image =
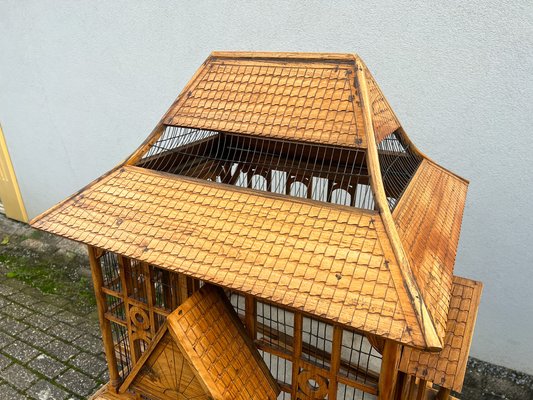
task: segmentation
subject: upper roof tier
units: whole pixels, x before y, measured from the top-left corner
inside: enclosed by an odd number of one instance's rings
[[[297,60],[281,63],[277,59],[249,60],[215,56],[200,72],[184,96],[179,99],[163,121],[169,125],[194,127],[220,131],[226,131],[274,138],[332,144],[354,147],[365,146],[363,120],[359,107],[354,107],[354,69],[349,63],[325,63],[319,60],[303,63]]]
[[[365,65],[356,55],[292,53],[214,53],[205,61],[145,142],[124,163],[32,221],[34,227],[262,298],[421,349],[438,350],[443,346],[453,281],[453,269],[468,182],[430,161],[411,143]]]

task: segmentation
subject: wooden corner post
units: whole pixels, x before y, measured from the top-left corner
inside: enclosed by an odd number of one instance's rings
[[[401,348],[399,344],[389,340],[387,340],[384,347],[380,374],[378,386],[378,400],[393,400],[394,392],[398,375],[398,370],[400,359],[400,352]]]
[[[110,378],[110,389],[112,389],[116,394],[121,380],[118,370],[110,322],[105,316],[107,306],[106,303],[105,294],[102,289],[104,285],[102,271],[95,247],[88,246],[88,252],[94,289],[98,313],[99,318],[99,322]]]

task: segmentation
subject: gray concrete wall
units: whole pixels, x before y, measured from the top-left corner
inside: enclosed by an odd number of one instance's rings
[[[533,8],[531,0],[474,0],[467,2],[405,1],[393,2],[321,2],[315,1],[283,2],[205,1],[177,2],[5,0],[0,2],[0,117],[29,214],[33,217],[115,165],[129,154],[145,137],[194,72],[212,50],[252,50],[358,52],[369,66],[410,136],[423,151],[446,166],[471,180],[456,273],[484,281],[485,289],[472,350],[475,357],[533,374],[533,324],[532,177],[533,157],[528,140],[533,126],[533,93],[530,75],[533,71]]]

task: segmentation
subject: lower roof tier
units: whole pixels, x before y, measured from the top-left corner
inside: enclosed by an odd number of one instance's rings
[[[399,271],[379,213],[301,199],[291,198],[182,177],[132,166],[125,166],[112,172],[35,220],[33,226],[65,237],[245,293],[411,346],[425,348],[425,342],[412,311],[403,307],[406,293],[394,271]]]
[[[482,290],[482,284],[476,281],[454,276],[453,281],[452,292],[447,322],[444,347],[440,352],[429,352],[408,348],[404,349],[399,367],[401,371],[444,387],[458,392],[462,390],[470,348]]]

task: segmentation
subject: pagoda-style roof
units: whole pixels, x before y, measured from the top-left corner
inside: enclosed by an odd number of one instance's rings
[[[356,55],[289,53],[213,53],[203,64],[145,142],[124,163],[32,221],[34,227],[302,311],[420,349],[438,350],[443,348],[452,291],[453,270],[468,182],[427,159],[410,141],[365,65]]]

